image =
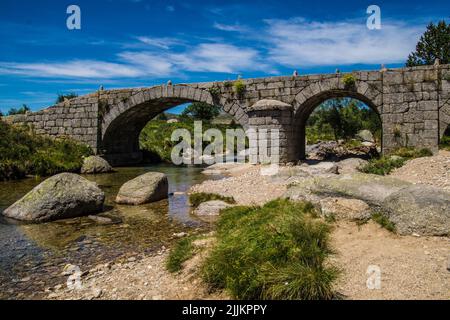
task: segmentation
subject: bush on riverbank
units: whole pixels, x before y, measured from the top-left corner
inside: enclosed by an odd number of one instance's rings
[[[56,140],[46,137],[35,135],[34,132],[25,126],[12,126],[0,120],[0,180],[9,180],[22,178],[26,175],[48,176],[63,172],[77,172],[81,168],[84,156],[92,154],[91,149],[87,146],[78,143],[68,139],[62,139]]]
[[[212,288],[225,289],[236,299],[330,299],[334,297],[333,286],[339,272],[335,267],[326,264],[326,260],[332,252],[329,239],[330,233],[330,226],[317,218],[313,204],[306,202],[296,203],[285,200],[275,200],[261,207],[235,207],[224,210],[218,222],[217,238],[218,242],[203,265],[203,278]]]

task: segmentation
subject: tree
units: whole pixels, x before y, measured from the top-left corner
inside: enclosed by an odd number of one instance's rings
[[[65,101],[65,99],[69,100],[75,98],[79,96],[75,93],[69,93],[67,94],[58,94],[58,97],[56,101],[57,104]]]
[[[13,108],[12,108],[8,111],[8,115],[11,115],[24,114],[32,110],[25,104],[24,104],[19,109]]]
[[[195,120],[204,120],[208,121],[211,120],[216,117],[220,114],[220,108],[216,106],[211,105],[201,102],[195,102],[186,107],[185,110],[182,112],[181,116],[183,117],[187,117],[191,118]]]
[[[418,42],[415,52],[411,53],[409,56],[406,64],[408,67],[424,65],[433,65],[436,59],[439,59],[441,64],[450,64],[450,24],[448,24],[443,20],[436,25],[431,22],[427,27],[427,29]]]

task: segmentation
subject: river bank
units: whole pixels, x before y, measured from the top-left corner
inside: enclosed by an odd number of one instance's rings
[[[209,231],[210,225],[190,215],[186,192],[194,184],[201,182],[207,178],[201,174],[201,168],[160,165],[156,166],[123,168],[118,168],[114,174],[86,175],[86,178],[96,182],[106,194],[105,212],[99,215],[111,219],[111,223],[103,224],[88,217],[82,217],[39,224],[28,224],[20,223],[0,217],[0,246],[4,249],[0,250],[0,299],[39,299],[48,297],[45,289],[65,282],[68,277],[61,274],[63,269],[67,264],[78,265],[83,272],[101,264],[117,261],[125,262],[130,258],[150,255],[169,247],[171,243],[177,240],[177,234]],[[170,182],[169,199],[141,206],[122,206],[114,204],[114,199],[120,186],[125,182],[147,171],[158,171],[166,173]],[[0,211],[6,208],[43,180],[31,178],[20,180],[0,183]]]
[[[372,221],[363,224],[352,221],[340,221],[329,221],[332,226],[332,245],[335,253],[329,261],[340,268],[341,275],[335,285],[335,290],[342,299],[450,299],[450,238],[414,235],[402,236],[391,232]],[[210,292],[199,276],[199,268],[216,238],[208,229],[196,228],[187,230],[182,234],[173,232],[167,245],[161,246],[152,251],[140,252],[129,251],[126,256],[111,258],[95,264],[82,266],[81,271],[82,290],[68,289],[66,282],[69,276],[63,275],[64,271],[62,264],[55,269],[58,281],[44,287],[32,297],[50,299],[229,299],[227,292]],[[303,179],[297,175],[293,180],[291,175],[297,167],[282,167],[280,174],[273,176],[260,175],[261,166],[239,165],[222,171],[229,176],[218,181],[210,180],[211,176],[204,175],[188,188],[190,192],[208,192],[234,198],[239,205],[261,205],[269,201],[283,196],[293,182]],[[407,161],[405,167],[410,174],[404,177],[405,169],[393,172],[392,176],[414,183],[425,183],[445,190],[448,182],[442,172],[449,172],[450,152],[442,151],[436,156]],[[194,234],[206,234],[206,240],[197,244],[199,248],[191,259],[183,263],[183,269],[178,273],[168,273],[165,265],[167,257],[176,238]],[[380,270],[381,287],[377,289],[368,289],[367,282],[370,275],[367,273],[370,266],[377,266]],[[334,171],[332,166],[323,165],[321,170]],[[429,163],[428,170],[421,169]],[[304,167],[311,172],[316,172],[309,167]],[[221,173],[216,167],[214,173]]]

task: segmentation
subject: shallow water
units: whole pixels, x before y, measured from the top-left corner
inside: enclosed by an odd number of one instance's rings
[[[60,274],[64,265],[69,263],[79,266],[82,271],[88,270],[94,265],[116,259],[129,257],[156,251],[170,244],[175,238],[172,234],[182,232],[194,232],[200,229],[207,229],[211,226],[191,216],[186,192],[192,185],[200,183],[207,178],[201,174],[202,168],[190,167],[178,167],[167,165],[156,165],[156,166],[120,168],[115,173],[99,175],[85,175],[87,179],[97,182],[106,195],[105,212],[99,215],[111,218],[116,223],[108,225],[101,225],[86,217],[70,219],[40,224],[22,224],[0,217],[0,298],[40,298],[45,288],[60,283],[63,279]],[[114,199],[121,185],[132,178],[149,171],[165,172],[168,177],[169,183],[169,199],[141,206],[124,206],[115,204]],[[25,180],[0,183],[0,212],[24,195],[43,180],[30,178]]]

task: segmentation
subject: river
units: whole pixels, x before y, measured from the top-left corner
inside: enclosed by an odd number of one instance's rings
[[[9,220],[0,215],[0,299],[17,298],[35,299],[42,298],[44,289],[63,282],[65,278],[60,274],[67,263],[79,266],[82,271],[87,270],[98,264],[156,252],[163,247],[168,247],[176,238],[174,234],[182,232],[193,233],[209,229],[211,225],[191,215],[186,192],[191,186],[207,179],[201,172],[202,168],[194,167],[179,167],[168,165],[155,165],[142,167],[118,168],[115,173],[99,175],[86,175],[85,178],[97,182],[106,195],[105,212],[99,215],[111,218],[114,224],[102,225],[86,217],[82,217],[40,224],[24,224]],[[124,206],[115,204],[114,199],[121,185],[139,175],[151,171],[163,172],[168,176],[170,197],[166,200],[140,206]],[[42,179],[29,178],[24,180],[8,182],[0,182],[0,213],[42,181]]]

